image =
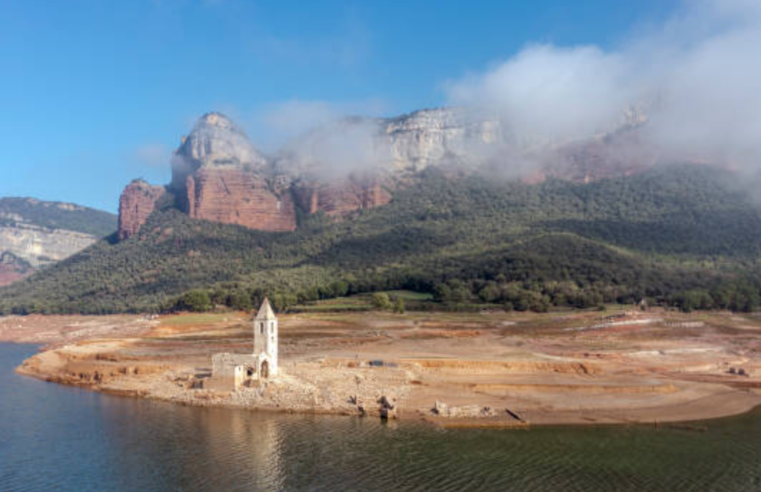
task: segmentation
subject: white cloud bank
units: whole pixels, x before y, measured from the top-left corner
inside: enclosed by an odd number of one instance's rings
[[[271,105],[259,116],[267,128],[269,147],[277,149],[282,159],[281,165],[323,177],[333,179],[375,168],[391,158],[388,150],[377,139],[378,126],[372,118],[383,113],[386,107],[382,101],[374,99],[338,103],[319,100],[305,100],[295,99]],[[361,114],[367,117],[347,117],[353,114]]]
[[[561,47],[552,45],[530,45],[514,56],[480,73],[445,84],[449,104],[478,107],[497,112],[509,132],[533,134],[559,141],[584,137],[613,128],[629,104],[645,105],[649,121],[643,129],[646,144],[657,148],[666,159],[694,159],[761,168],[761,13],[761,0],[686,0],[677,15],[658,28],[638,33],[618,49],[606,51],[596,46]]]

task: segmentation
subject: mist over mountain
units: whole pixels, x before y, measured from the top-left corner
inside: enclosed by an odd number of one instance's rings
[[[562,45],[530,42],[509,58],[493,60],[487,67],[441,83],[447,108],[447,116],[425,111],[402,117],[402,126],[419,124],[432,117],[438,120],[433,126],[461,128],[459,135],[445,137],[452,151],[451,159],[467,167],[486,160],[502,175],[517,177],[543,172],[549,161],[558,162],[554,149],[602,139],[636,127],[637,131],[609,146],[605,153],[648,164],[658,163],[689,162],[726,166],[747,174],[758,173],[761,161],[761,97],[756,89],[761,83],[761,68],[754,50],[761,40],[761,7],[753,0],[699,0],[682,3],[672,16],[659,24],[638,27],[613,47],[590,45]],[[321,102],[292,100],[280,106],[281,116],[267,119],[290,132],[289,161],[304,164],[327,175],[362,170],[406,158],[423,163],[444,157],[422,146],[410,155],[404,138],[395,139],[394,119],[344,118],[346,107]],[[301,131],[298,121],[311,122],[313,131],[303,138]],[[378,133],[393,137],[384,142]],[[422,138],[431,137],[430,125]],[[411,139],[417,136],[414,131],[406,133]]]
[[[176,206],[167,190],[138,230],[118,243],[103,241],[2,291],[2,312],[86,312],[95,313],[169,310],[190,290],[205,292],[212,304],[243,308],[267,294],[280,310],[299,302],[365,292],[402,288],[432,293],[443,307],[468,309],[495,308],[544,310],[553,307],[592,307],[604,302],[634,303],[646,298],[649,303],[693,309],[699,306],[745,310],[760,306],[761,210],[747,193],[739,192],[731,183],[731,171],[705,166],[657,166],[629,176],[608,177],[588,182],[551,178],[535,183],[491,178],[479,173],[454,177],[435,165],[420,172],[416,179],[396,189],[387,204],[336,216],[325,213],[301,214],[293,231],[266,231],[215,221],[194,219]]]
[[[507,133],[500,120],[482,111],[458,107],[422,110],[392,118],[351,117],[331,122],[292,139],[280,150],[270,155],[260,152],[240,127],[222,113],[206,113],[197,122],[189,135],[183,137],[171,160],[172,180],[165,189],[177,207],[192,217],[240,225],[259,230],[285,231],[297,228],[297,213],[313,214],[319,212],[339,216],[388,203],[395,191],[407,185],[428,168],[435,167],[453,176],[482,173],[505,179],[519,179],[536,182],[551,177],[582,181],[629,174],[644,170],[655,163],[655,157],[645,152],[625,151],[624,147],[639,148],[639,129],[645,120],[641,111],[622,112],[620,122],[603,134],[561,142]],[[120,238],[125,239],[136,232],[164,194],[159,188],[133,184],[125,190],[120,207]]]
[[[282,296],[316,297],[399,286],[438,293],[460,289],[462,299],[473,300],[489,281],[553,305],[575,305],[569,298],[627,302],[641,296],[666,305],[678,305],[685,296],[700,297],[705,305],[747,307],[761,301],[753,274],[758,268],[759,197],[750,184],[761,163],[761,96],[761,67],[753,53],[761,38],[761,9],[754,1],[691,1],[664,24],[642,29],[614,48],[530,44],[511,57],[443,85],[448,105],[391,117],[347,116],[323,106],[291,104],[277,118],[295,129],[280,147],[266,152],[236,122],[218,111],[202,114],[166,163],[173,175],[169,183],[130,182],[120,197],[118,244],[102,243],[10,290],[5,310],[28,309],[32,298],[40,293],[57,300],[43,309],[62,312],[82,303],[59,301],[60,286],[77,284],[71,275],[102,276],[100,310],[156,310],[191,288],[257,298],[266,288]],[[271,273],[283,282],[279,287],[259,277]],[[557,283],[569,282],[563,296],[556,297]],[[137,273],[119,268],[120,262],[139,266]],[[496,300],[514,304],[517,298],[499,294]],[[184,277],[157,264],[188,273]],[[231,304],[220,293],[218,303]],[[218,255],[231,264],[220,265]]]
[[[761,82],[761,71],[753,50],[761,39],[761,8],[746,0],[688,2],[662,25],[639,30],[618,46],[605,50],[593,45],[565,46],[532,43],[508,59],[444,85],[449,107],[420,110],[394,117],[341,116],[324,105],[289,103],[275,120],[297,129],[302,118],[314,126],[291,136],[281,148],[263,154],[241,128],[221,113],[204,114],[173,155],[170,193],[177,207],[192,217],[239,225],[258,230],[291,231],[297,228],[299,215],[323,212],[336,217],[388,203],[396,191],[408,185],[421,172],[433,166],[452,176],[479,173],[498,178],[538,182],[552,177],[587,182],[603,178],[633,175],[658,165],[685,163],[719,166],[734,170],[744,179],[758,174],[761,161],[761,99],[755,89]],[[162,194],[157,191],[146,194],[126,194],[120,238],[136,232]]]
[[[761,84],[761,67],[755,50],[761,41],[761,3],[751,0],[698,0],[683,3],[674,15],[663,23],[640,28],[617,46],[607,49],[592,45],[563,46],[531,43],[510,58],[495,62],[487,69],[447,83],[446,90],[449,103],[490,111],[498,118],[507,134],[537,135],[555,143],[609,133],[611,128],[634,123],[639,125],[637,147],[624,147],[622,151],[653,155],[661,162],[698,162],[726,165],[741,171],[756,172],[761,168],[761,96],[756,88]]]

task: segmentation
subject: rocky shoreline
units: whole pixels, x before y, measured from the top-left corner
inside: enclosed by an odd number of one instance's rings
[[[250,329],[245,315],[221,315],[191,323],[192,315],[163,317],[135,328],[136,319],[121,320],[133,329],[125,339],[114,329],[110,338],[87,338],[63,345],[54,345],[25,361],[17,370],[23,375],[115,394],[156,399],[188,405],[215,406],[282,412],[380,416],[385,398],[392,418],[419,419],[446,427],[523,427],[533,425],[660,424],[722,417],[743,413],[761,404],[761,380],[757,376],[757,328],[747,320],[715,313],[706,321],[688,321],[684,315],[659,315],[656,323],[642,323],[642,317],[599,327],[591,313],[573,313],[572,319],[535,315],[483,315],[467,322],[464,315],[439,314],[385,315],[288,315],[282,320],[283,354],[280,377],[235,391],[214,391],[203,387],[210,373],[210,354],[217,350],[245,352]],[[720,321],[745,325],[745,331],[727,337],[718,326]],[[688,342],[672,337],[675,322],[695,332]],[[523,332],[517,327],[541,322],[544,332]],[[598,346],[603,340],[608,349],[589,352],[591,342]],[[621,342],[635,335],[638,340],[621,349]],[[744,376],[729,373],[735,366],[743,368]],[[567,331],[585,324],[595,329]],[[740,350],[738,335],[745,341]]]

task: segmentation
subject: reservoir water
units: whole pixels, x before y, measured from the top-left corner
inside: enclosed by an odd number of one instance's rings
[[[536,428],[528,430],[441,430],[411,421],[384,425],[373,419],[270,414],[236,410],[189,407],[160,402],[111,396],[38,381],[13,374],[14,367],[37,350],[35,346],[0,344],[0,491],[395,491],[736,491],[761,490],[761,412],[701,423],[705,431],[655,428],[649,426]]]

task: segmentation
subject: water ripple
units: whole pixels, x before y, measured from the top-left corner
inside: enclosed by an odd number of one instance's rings
[[[645,427],[536,428],[528,431],[442,430],[414,423],[382,424],[373,419],[284,415],[219,409],[195,408],[128,398],[118,398],[42,383],[14,375],[11,369],[35,348],[0,344],[0,492],[20,492],[44,490],[99,491],[327,491],[522,491],[740,491],[761,489],[761,411],[737,418],[709,422],[707,433]]]

